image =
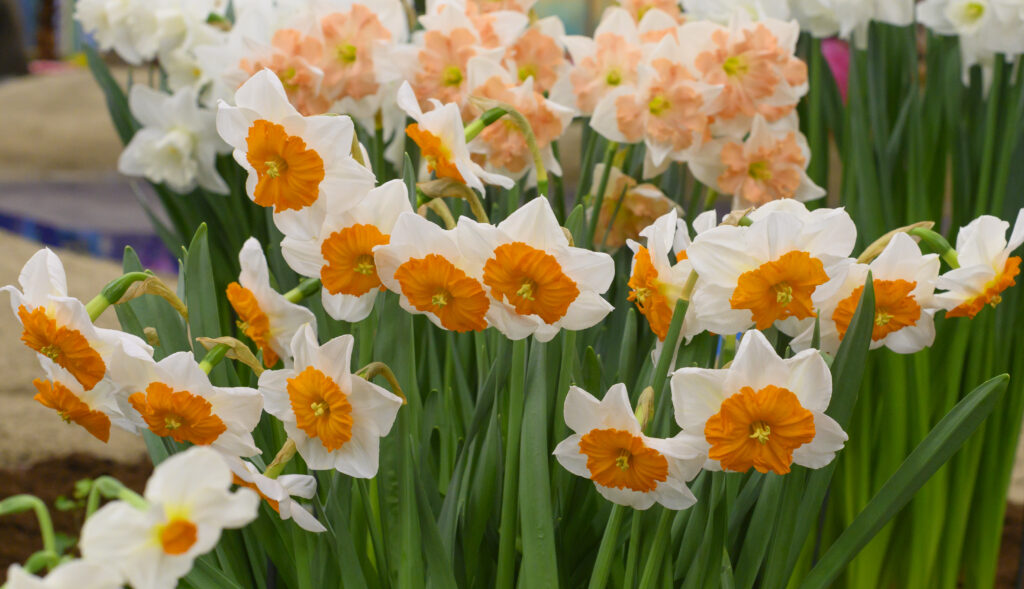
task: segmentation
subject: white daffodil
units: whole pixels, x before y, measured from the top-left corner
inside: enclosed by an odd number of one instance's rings
[[[733,211],[785,198],[806,201],[822,198],[826,193],[805,174],[812,156],[806,139],[799,130],[794,114],[773,125],[768,124],[762,115],[756,114],[749,135],[742,139],[718,139],[705,144],[689,161],[690,170],[703,183],[733,197]]]
[[[55,411],[65,423],[79,425],[99,440],[105,442],[109,440],[110,427],[112,423],[126,430],[136,431],[128,416],[132,411],[127,402],[128,392],[124,383],[108,376],[99,381],[93,388],[86,390],[74,377],[70,372],[46,358],[39,358],[46,375],[46,379],[36,379],[32,382],[38,392],[33,398],[42,405]],[[138,361],[130,357],[123,356],[121,361]],[[116,372],[115,366],[111,365],[111,372]]]
[[[683,9],[687,18],[691,20],[707,20],[726,26],[737,12],[745,12],[755,21],[770,18],[786,21],[790,20],[791,14],[788,0],[682,0]]]
[[[291,362],[292,354],[289,345],[297,330],[304,324],[316,325],[315,315],[308,309],[290,301],[271,286],[268,265],[260,244],[255,238],[250,238],[244,243],[239,255],[241,269],[239,280],[228,285],[226,296],[239,318],[239,327],[261,350],[265,367],[273,367],[280,357],[287,367]]]
[[[912,238],[904,233],[897,233],[872,264],[853,264],[846,267],[840,274],[832,293],[821,301],[819,311],[821,350],[834,354],[849,327],[861,297],[868,273],[872,272],[875,303],[871,350],[884,346],[898,353],[911,354],[931,345],[935,337],[934,314],[940,306],[934,295],[940,264],[937,254],[923,254]],[[813,333],[813,324],[809,324],[791,343],[793,349],[809,348]]]
[[[609,501],[641,510],[647,509],[657,502],[669,509],[686,509],[697,501],[686,485],[700,470],[704,458],[682,436],[666,439],[651,438],[643,434],[641,426],[633,412],[625,385],[617,384],[610,388],[601,401],[579,387],[571,386],[564,402],[565,422],[574,433],[557,445],[553,453],[563,467],[573,474],[593,480],[597,491]]]
[[[319,533],[326,531],[325,527],[301,504],[292,497],[310,499],[315,496],[317,484],[315,477],[308,475],[285,474],[273,479],[265,476],[251,463],[235,457],[223,456],[232,472],[234,484],[253,490],[284,520],[292,519],[298,526],[310,532]]]
[[[847,39],[853,38],[862,48],[866,44],[868,26],[872,20],[898,26],[907,26],[913,22],[914,12],[914,0],[792,0],[791,5],[794,18],[799,21],[801,29],[809,32],[816,37],[832,37],[837,35]]]
[[[217,129],[223,139],[234,148],[234,158],[248,173],[246,188],[248,194],[259,206],[274,207],[274,222],[284,235],[304,239],[316,236],[326,210],[335,210],[354,205],[376,183],[373,174],[350,156],[354,133],[353,123],[348,117],[321,115],[304,117],[290,104],[280,79],[269,70],[261,70],[239,88],[235,95],[236,107],[220,102],[217,115]]]
[[[154,183],[163,183],[176,192],[184,194],[192,191],[197,185],[207,190],[226,194],[230,188],[216,170],[216,155],[230,150],[217,134],[214,126],[215,116],[213,112],[199,106],[196,90],[186,87],[170,95],[137,83],[129,93],[129,104],[133,116],[142,125],[125,148],[118,160],[118,170],[125,175],[144,177]]]
[[[133,65],[139,65],[153,58],[160,47],[161,41],[159,20],[150,0],[81,0],[75,3],[75,17],[82,26],[83,30],[94,37],[102,50],[114,50],[123,59]]]
[[[134,410],[127,416],[137,431],[148,429],[157,436],[171,438],[178,442],[187,442],[199,446],[208,446],[234,456],[251,456],[261,453],[255,444],[251,433],[259,422],[263,407],[263,399],[255,389],[244,387],[220,387],[212,385],[208,376],[194,359],[191,352],[176,352],[159,361],[147,363],[135,362],[118,368],[129,394],[127,401]]]
[[[960,230],[957,236],[956,250],[960,267],[949,271],[938,278],[936,286],[947,291],[936,295],[935,300],[940,307],[947,310],[946,317],[974,317],[985,305],[996,306],[1002,301],[1001,293],[1014,284],[1020,269],[1021,257],[1009,255],[1024,242],[1024,208],[1018,214],[1009,241],[1005,238],[1009,223],[988,215],[979,217]]]
[[[437,326],[456,332],[479,331],[486,329],[492,316],[492,305],[482,281],[482,272],[473,272],[460,249],[456,230],[445,230],[413,213],[403,213],[396,221],[389,244],[375,248],[374,257],[379,277],[386,288],[400,295],[400,306],[412,314],[425,314]]]
[[[407,127],[406,133],[420,148],[421,156],[429,171],[434,173],[438,178],[450,178],[484,193],[484,183],[510,188],[515,184],[512,179],[502,175],[487,172],[478,164],[472,161],[465,138],[465,132],[459,107],[455,103],[444,104],[432,99],[433,109],[425,113],[421,109],[416,97],[408,83],[403,83],[397,94],[398,105],[416,122]]]
[[[614,261],[606,254],[570,246],[545,196],[539,196],[520,208],[496,226],[474,222],[464,217],[460,217],[457,232],[459,246],[474,276],[479,275],[492,301],[488,321],[510,338],[516,340],[533,335],[540,341],[550,341],[560,329],[581,330],[597,324],[614,308],[600,296],[608,289],[614,275]]]
[[[815,309],[840,286],[833,280],[849,262],[848,257],[856,242],[856,226],[843,209],[819,209],[809,212],[802,203],[791,199],[770,202],[750,214],[751,226],[719,226],[698,235],[687,250],[689,259],[700,277],[700,283],[689,303],[700,329],[720,334],[734,334],[755,325],[759,330],[774,326],[794,336],[815,317]]]
[[[788,359],[781,359],[761,331],[752,330],[743,334],[734,360],[728,369],[681,368],[672,375],[671,386],[675,417],[683,432],[677,435],[707,458],[704,469],[747,472],[752,467],[761,472],[789,473],[793,463],[810,468],[820,468],[830,463],[848,438],[838,423],[824,413],[830,402],[832,390],[831,374],[826,363],[817,350],[806,350]]]
[[[144,360],[152,357],[153,349],[140,339],[123,332],[95,327],[83,303],[67,294],[66,275],[61,261],[51,250],[44,248],[31,257],[19,274],[20,291],[16,286],[3,286],[0,290],[9,292],[12,309],[23,327],[22,340],[28,347],[65,369],[87,390],[92,389],[106,376],[108,364],[117,356],[125,355]]]
[[[84,560],[72,560],[58,565],[43,578],[31,574],[17,564],[12,564],[7,571],[6,589],[121,589],[123,585],[121,576],[115,569]]]
[[[388,243],[398,218],[404,213],[412,213],[406,186],[402,180],[393,180],[372,190],[354,207],[337,212],[329,211],[317,238],[303,241],[286,237],[282,242],[283,255],[293,270],[305,276],[319,277],[323,283],[322,296],[324,308],[333,319],[351,322],[361,321],[369,315],[382,285],[374,259],[374,248]]]
[[[353,344],[352,335],[342,335],[320,346],[311,327],[303,326],[295,336],[291,346],[296,356],[294,368],[264,372],[259,379],[259,388],[265,399],[267,412],[281,420],[290,439],[294,440],[298,451],[311,470],[335,469],[351,477],[372,478],[377,474],[379,459],[379,440],[390,431],[403,400],[389,391],[351,373],[350,366]]]
[[[131,586],[150,589],[173,589],[181,578],[191,570],[196,558],[214,548],[224,528],[241,528],[256,518],[259,500],[257,494],[246,488],[231,493],[232,473],[216,450],[194,447],[170,457],[156,467],[146,486],[144,494],[146,505],[133,505],[120,500],[108,503],[86,520],[79,543],[84,559],[120,572]]]

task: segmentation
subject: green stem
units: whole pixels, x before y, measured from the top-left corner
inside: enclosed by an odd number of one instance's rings
[[[502,491],[497,577],[496,589],[511,589],[513,585],[516,540],[518,519],[517,514],[518,503],[517,480],[520,439],[524,406],[524,384],[526,368],[526,339],[514,341],[512,356],[512,368],[509,385],[508,430],[505,451],[505,464]]]
[[[145,272],[130,272],[112,281],[105,286],[102,291],[86,304],[86,310],[89,315],[91,321],[95,321],[110,305],[117,303],[124,295],[131,284],[144,280],[152,276]]]
[[[612,167],[613,160],[618,147],[617,142],[608,142],[605,153],[602,174],[598,185],[597,190],[594,194],[594,200],[591,212],[592,215],[587,236],[587,244],[592,243],[597,229],[598,221]]]
[[[319,278],[306,278],[297,286],[284,294],[284,297],[290,302],[297,303],[317,293],[320,289],[322,284]]]
[[[25,494],[9,497],[0,502],[0,516],[4,515],[20,513],[30,509],[34,511],[40,528],[44,552],[57,554],[55,534],[51,516],[45,503],[36,496]]]
[[[203,359],[199,364],[199,367],[208,375],[216,365],[223,360],[230,348],[227,344],[218,344],[209,350]]]
[[[931,251],[939,254],[942,259],[953,269],[959,268],[958,256],[956,251],[943,236],[932,230],[922,227],[916,227],[908,231],[908,234],[920,238],[922,243]]]
[[[595,562],[594,568],[587,589],[602,589],[606,586],[613,559],[612,554],[617,542],[619,530],[625,513],[625,507],[616,503],[612,508],[604,531]]]
[[[1002,90],[1005,61],[1001,55],[997,55],[993,69],[993,77],[989,93],[986,114],[981,165],[979,171],[978,189],[975,198],[976,205],[975,216],[979,216],[986,211],[986,206],[990,201],[989,194],[993,168],[992,162],[994,155],[996,141],[997,125],[1000,117],[999,100]]]
[[[481,116],[465,126],[465,139],[467,143],[473,140],[483,129],[492,124],[508,113],[507,110],[501,107],[495,107],[487,110]]]
[[[640,528],[642,512],[633,509],[631,521],[631,526],[624,581],[624,587],[630,588],[635,587],[635,580],[637,569],[640,541]]]
[[[121,482],[114,478],[109,476],[101,476],[94,480],[87,504],[94,502],[98,502],[98,496],[102,496],[107,498],[120,500],[125,502],[140,510],[148,509],[150,505],[145,498],[125,486]],[[97,494],[97,498],[93,498],[94,493]]]
[[[652,587],[663,561],[662,557],[667,543],[667,538],[675,512],[668,509],[663,509],[659,521],[651,551],[647,556],[646,564],[639,585],[641,589]],[[712,586],[717,586],[717,579],[710,579]],[[720,550],[720,548],[712,546],[710,550]],[[713,575],[718,571],[711,571]]]

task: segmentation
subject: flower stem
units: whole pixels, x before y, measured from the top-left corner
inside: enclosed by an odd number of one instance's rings
[[[199,367],[208,375],[218,363],[223,360],[230,348],[227,344],[218,344],[209,350],[201,362],[199,362]]]
[[[4,515],[20,513],[30,509],[34,511],[39,525],[44,551],[56,555],[56,541],[52,519],[45,503],[36,496],[25,494],[21,494],[9,497],[0,502],[0,516]]]
[[[519,465],[520,441],[524,408],[524,386],[526,367],[526,339],[514,341],[513,348],[509,388],[508,423],[505,450],[505,464],[501,500],[501,513],[499,529],[499,543],[497,577],[496,584],[497,589],[511,589],[514,585],[513,581],[518,517],[518,482],[517,477]]]
[[[265,469],[264,476],[275,480],[282,472],[287,465],[294,456],[296,452],[296,444],[294,440],[289,438],[278,452],[270,465]]]
[[[609,515],[596,558],[594,568],[587,589],[602,589],[606,586],[613,560],[613,553],[618,537],[618,533],[626,510],[622,505],[614,504]]]
[[[91,516],[99,506],[99,500],[101,496],[111,499],[117,499],[125,502],[138,509],[145,509],[149,507],[149,503],[141,496],[124,486],[120,481],[109,476],[101,476],[94,480],[87,498],[86,507],[86,517]]]
[[[931,251],[938,254],[951,268],[955,269],[960,267],[956,251],[943,236],[932,230],[924,227],[916,227],[909,230],[908,234],[920,238],[922,243]]]
[[[604,161],[604,165],[597,189],[594,195],[594,200],[591,213],[592,215],[587,236],[587,243],[592,243],[597,230],[599,215],[602,206],[611,172],[612,162],[618,147],[617,142],[610,142],[607,144]]]
[[[495,122],[508,113],[507,109],[500,107],[493,107],[484,112],[481,116],[465,126],[465,139],[467,143],[473,140],[486,127]]]
[[[91,321],[95,321],[110,305],[115,304],[123,297],[128,289],[132,284],[149,278],[152,275],[145,272],[130,272],[112,281],[105,286],[102,291],[86,304],[86,310],[89,315]]]

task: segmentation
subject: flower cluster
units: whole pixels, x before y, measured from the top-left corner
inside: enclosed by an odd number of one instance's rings
[[[959,36],[960,51],[965,81],[969,79],[969,69],[975,65],[983,65],[986,78],[990,79],[992,66],[1000,53],[1009,64],[1024,52],[1024,37],[1019,33],[1024,24],[1024,10],[1018,2],[1007,0],[925,0],[916,6],[917,19],[938,35]]]

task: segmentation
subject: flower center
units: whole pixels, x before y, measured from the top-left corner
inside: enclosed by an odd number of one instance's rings
[[[366,254],[359,256],[354,267],[354,271],[360,274],[367,275],[376,274],[375,265],[372,256]]]
[[[733,309],[749,309],[758,329],[767,329],[775,322],[792,316],[801,319],[815,316],[811,299],[816,287],[829,281],[822,262],[803,251],[790,251],[774,261],[764,263],[756,269],[744,273],[740,276],[730,301]]]
[[[648,109],[651,114],[655,116],[660,116],[666,112],[671,106],[667,98],[661,95],[659,95],[652,98],[648,104]]]
[[[794,393],[785,388],[769,385],[755,392],[751,387],[745,387],[722,402],[719,412],[708,419],[704,431],[705,438],[710,445],[709,457],[720,462],[723,469],[744,472],[753,467],[761,472],[789,473],[792,462],[792,454],[795,449],[813,440],[816,433],[813,414],[802,406]]]
[[[433,314],[444,328],[458,332],[479,331],[488,327],[485,317],[490,305],[490,300],[479,281],[470,277],[444,257],[436,254],[429,254],[423,258],[408,259],[396,269],[394,277],[399,283],[402,295],[406,297],[411,305],[419,311]]]
[[[414,123],[409,125],[406,129],[407,134],[419,147],[423,158],[427,161],[428,169],[440,178],[450,178],[465,183],[464,179],[453,160],[453,154],[451,150],[438,136]]]
[[[141,416],[153,433],[162,437],[170,437],[178,442],[189,442],[196,445],[209,445],[218,439],[227,429],[223,421],[212,412],[212,405],[204,398],[186,391],[175,391],[169,386],[160,382],[151,382],[144,392],[136,392],[129,397],[129,402]]]
[[[759,181],[767,181],[772,179],[772,173],[768,161],[758,161],[750,164],[748,168],[748,176],[753,179]]]
[[[389,244],[390,236],[381,232],[376,226],[369,224],[356,224],[333,233],[321,244],[321,252],[327,263],[321,270],[321,280],[329,293],[361,296],[381,286],[373,256],[373,250],[376,246]]]
[[[232,282],[227,286],[226,295],[229,303],[239,317],[238,328],[257,345],[263,354],[264,365],[269,368],[276,364],[279,358],[276,351],[271,347],[271,326],[269,317],[262,309],[253,292],[236,282]]]
[[[106,375],[106,366],[102,357],[91,345],[81,332],[58,325],[55,320],[47,315],[44,307],[37,307],[30,311],[22,304],[16,313],[23,326],[22,342],[31,349],[49,358],[72,374],[85,390],[90,390]]]
[[[305,141],[300,137],[288,135],[281,125],[261,119],[254,122],[250,128],[246,139],[247,149],[246,157],[248,162],[256,171],[258,179],[253,195],[254,202],[265,207],[273,206],[276,212],[287,210],[300,210],[314,203],[319,198],[319,186],[325,176],[324,162],[315,150],[307,148]]]
[[[449,65],[442,71],[442,83],[446,86],[457,86],[461,84],[463,80],[463,74],[460,68],[455,65]]]
[[[346,43],[337,47],[336,52],[336,56],[339,61],[345,64],[350,64],[355,62],[357,58],[357,47],[350,43]]]
[[[531,64],[523,66],[518,69],[518,78],[521,82],[531,77],[536,78],[537,72],[537,67]]]
[[[667,480],[668,466],[667,460],[661,453],[645,445],[643,439],[626,431],[614,429],[595,429],[582,436],[579,443],[580,451],[587,456],[587,466],[593,481],[601,486],[645,492],[654,490],[659,482]]]
[[[1001,292],[1015,284],[1015,277],[1020,273],[1019,266],[1022,259],[1016,255],[1007,259],[1002,270],[992,280],[985,284],[982,294],[969,299],[946,313],[946,317],[965,317],[974,318],[986,304],[994,307],[1002,302]]]
[[[673,313],[674,302],[670,302],[669,298],[662,292],[658,278],[658,272],[651,260],[649,250],[641,245],[634,257],[634,262],[632,274],[627,285],[632,289],[626,300],[634,301],[640,311],[646,318],[653,332],[663,341],[666,337]]]
[[[497,299],[507,301],[519,315],[536,315],[549,324],[555,323],[565,315],[570,305],[579,296],[579,290],[575,282],[565,274],[556,258],[542,250],[531,247],[522,242],[514,242],[498,246],[484,267],[484,282],[491,290],[492,295]]]
[[[182,518],[175,518],[159,528],[159,537],[162,548],[165,553],[171,555],[178,555],[186,553],[197,541],[197,526],[190,521]]]
[[[293,378],[288,379],[286,388],[295,417],[297,427],[302,430],[311,438],[317,438],[329,452],[339,449],[351,440],[353,423],[352,407],[346,394],[335,381],[310,365]]]
[[[980,2],[968,2],[963,9],[963,13],[965,20],[972,22],[976,21],[984,15],[985,11],[985,5]]]
[[[740,56],[732,56],[723,61],[722,67],[723,71],[730,77],[740,76],[747,73],[749,70],[749,66],[746,61]]]
[[[881,310],[876,313],[874,320],[874,324],[877,326],[883,326],[889,323],[893,319],[893,315],[887,312]]]
[[[39,351],[41,354],[47,357],[51,360],[57,360],[61,353],[61,349],[55,345],[51,344],[42,347]]]
[[[34,397],[35,401],[57,412],[58,416],[66,423],[75,423],[81,426],[98,439],[104,442],[108,442],[111,422],[109,417],[101,411],[93,410],[68,388],[60,382],[36,379],[33,382],[38,392]]]
[[[875,310],[873,322],[872,339],[877,341],[905,327],[916,324],[921,315],[921,308],[912,293],[917,283],[900,280],[883,280],[877,279],[873,282],[875,294]],[[838,304],[832,316],[841,340],[844,338],[862,294],[864,286],[860,286]]]
[[[622,75],[619,69],[616,68],[609,71],[606,75],[606,84],[610,86],[619,86],[622,82]]]

